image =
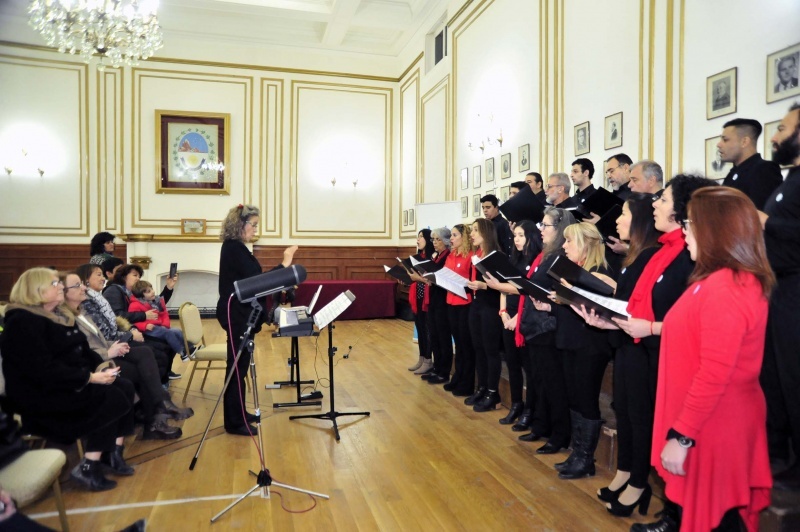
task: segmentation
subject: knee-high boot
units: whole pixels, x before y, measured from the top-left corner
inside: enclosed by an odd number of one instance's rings
[[[575,453],[577,446],[577,442],[580,437],[582,426],[580,422],[583,418],[576,410],[570,410],[571,439],[572,441],[572,451],[568,458],[564,462],[559,462],[554,465],[555,469],[560,472],[567,468],[577,457]]]
[[[574,440],[577,447],[573,452],[576,456],[572,463],[568,465],[559,473],[559,478],[566,479],[576,479],[595,475],[594,453],[598,444],[600,432],[603,423],[603,419],[593,420],[587,420],[581,416],[579,421],[580,429],[580,434],[578,438]]]

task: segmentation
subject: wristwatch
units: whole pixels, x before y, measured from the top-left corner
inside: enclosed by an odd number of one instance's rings
[[[673,429],[669,429],[667,436],[667,439],[676,439],[681,447],[687,449],[695,446],[696,442],[692,439],[685,436]]]

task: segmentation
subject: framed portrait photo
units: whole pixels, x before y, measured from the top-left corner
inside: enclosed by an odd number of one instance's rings
[[[486,183],[494,181],[494,157],[485,160],[486,170]]]
[[[403,213],[403,227],[408,226],[408,210],[404,210]]]
[[[721,156],[717,147],[718,144],[721,139],[721,135],[705,139],[705,155],[706,177],[710,179],[721,180],[725,178],[732,167],[732,163],[726,163],[721,160]]]
[[[589,153],[590,149],[590,126],[588,121],[574,126],[574,137],[575,155],[577,156]]]
[[[501,179],[510,178],[511,174],[511,156],[510,152],[505,154],[500,157],[501,165]]]
[[[480,203],[481,194],[476,194],[474,195],[473,196],[473,216],[476,217],[480,216],[481,210],[481,201]]]
[[[762,154],[763,159],[771,161],[773,159],[772,144],[771,139],[775,134],[782,120],[776,120],[776,121],[765,123],[763,128],[764,146]],[[782,165],[781,168],[788,168],[792,165]]]
[[[408,222],[410,226],[414,226],[415,224],[415,211],[413,208],[408,210]]]
[[[501,203],[505,203],[509,198],[509,186],[504,186],[499,189],[499,199]]]
[[[621,147],[623,142],[623,115],[622,111],[614,114],[610,115],[605,118],[604,131],[604,149],[607,150]]]
[[[465,190],[469,188],[468,168],[463,168],[460,172],[460,180],[461,190]]]
[[[518,158],[519,162],[518,167],[520,172],[528,171],[530,168],[530,144],[526,144],[518,147]]]
[[[707,78],[707,119],[712,119],[717,117],[735,113],[737,106],[737,67],[712,75]]]
[[[479,165],[474,167],[473,168],[473,188],[480,188],[481,184],[481,166]]]
[[[767,103],[771,103],[777,101],[787,98],[800,95],[800,84],[798,80],[800,68],[800,43],[776,52],[767,56]]]
[[[155,110],[156,182],[156,193],[212,194],[229,194],[230,182],[227,176],[229,170],[227,156],[230,152],[230,114],[222,113],[208,113]]]
[[[468,197],[466,196],[462,196],[461,199],[461,218],[465,218],[469,216],[469,210]]]

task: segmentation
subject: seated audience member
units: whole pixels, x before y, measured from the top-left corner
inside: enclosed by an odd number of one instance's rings
[[[407,369],[420,375],[430,371],[433,366],[431,346],[427,324],[428,297],[426,297],[427,285],[421,277],[415,278],[417,274],[412,272],[412,283],[409,290],[409,302],[415,318],[415,325],[417,333],[419,356],[417,363]],[[423,259],[430,260],[434,253],[430,229],[423,229],[418,232],[417,239],[417,254]]]
[[[62,275],[62,280],[65,286],[65,305],[75,315],[77,326],[86,337],[90,347],[105,360],[113,360],[120,368],[125,378],[133,383],[140,399],[145,426],[143,439],[172,439],[181,437],[181,429],[170,426],[167,422],[168,417],[179,420],[190,418],[194,413],[191,408],[180,408],[172,402],[167,391],[162,388],[157,364],[151,350],[145,346],[131,347],[128,343],[117,341],[113,342],[106,340],[99,328],[90,317],[81,312],[81,305],[86,299],[86,286],[81,281],[77,273],[67,273]]]
[[[116,257],[113,257],[106,260],[100,265],[104,281],[104,286],[112,281],[118,269],[122,267],[125,263],[123,260]]]
[[[84,457],[71,473],[72,478],[88,489],[95,491],[113,489],[117,482],[105,478],[100,461],[102,453],[113,453],[112,471],[118,474],[131,474],[132,470],[125,462],[120,452],[124,436],[133,433],[134,424],[132,407],[134,388],[130,381],[120,378],[118,368],[99,370],[103,358],[90,349],[85,336],[77,328],[74,315],[63,310],[64,288],[55,271],[45,268],[34,268],[24,272],[13,286],[6,311],[4,332],[0,337],[0,349],[3,354],[3,371],[6,381],[6,393],[14,411],[21,415],[25,428],[34,434],[63,443],[72,443],[78,438],[86,438]]]
[[[666,483],[665,494],[668,499],[660,522],[652,525],[635,524],[631,530],[758,530],[759,511],[769,506],[772,481],[767,447],[765,398],[758,381],[765,341],[768,301],[775,279],[768,262],[758,214],[751,201],[742,192],[726,187],[708,187],[695,192],[689,204],[687,219],[682,220],[689,252],[696,263],[690,285],[668,313],[663,324],[654,427],[654,441],[651,462]]]
[[[134,284],[131,290],[133,295],[128,309],[130,313],[154,310],[158,313],[158,317],[153,320],[149,319],[132,324],[146,337],[156,338],[165,341],[184,360],[188,359],[190,353],[185,353],[184,338],[181,330],[170,328],[170,319],[163,298],[157,297],[152,286],[149,282],[141,280]]]
[[[141,278],[143,271],[140,266],[133,264],[128,264],[119,268],[115,274],[113,280],[103,289],[103,295],[117,317],[123,318],[132,324],[150,319],[158,319],[158,312],[152,309],[146,311],[130,312],[129,310],[132,294],[131,289]],[[167,360],[167,367],[171,368],[172,361],[176,352],[168,344],[152,339],[147,342],[152,347],[166,352]],[[166,280],[166,284],[160,295],[167,303],[171,297],[178,276]],[[182,376],[168,369],[168,376],[170,380],[178,379]]]
[[[113,253],[115,248],[114,237],[111,233],[105,232],[98,233],[92,238],[90,248],[90,264],[102,265],[107,260],[113,258]]]

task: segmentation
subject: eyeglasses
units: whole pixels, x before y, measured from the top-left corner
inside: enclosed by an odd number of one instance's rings
[[[679,224],[684,230],[688,229],[688,226],[694,222],[690,219],[684,219],[686,220],[682,220]]]
[[[544,229],[546,227],[556,227],[556,225],[554,224],[546,224],[542,222],[538,222],[536,226],[540,231]]]
[[[60,285],[63,286],[63,282],[60,280],[54,280],[50,282],[51,286],[56,287]]]
[[[246,221],[245,224],[249,225],[255,229],[257,229],[259,225],[258,223],[253,223],[249,221]]]
[[[83,286],[82,283],[76,283],[76,284],[69,286],[65,286],[65,290],[73,289],[77,288],[81,288]]]

